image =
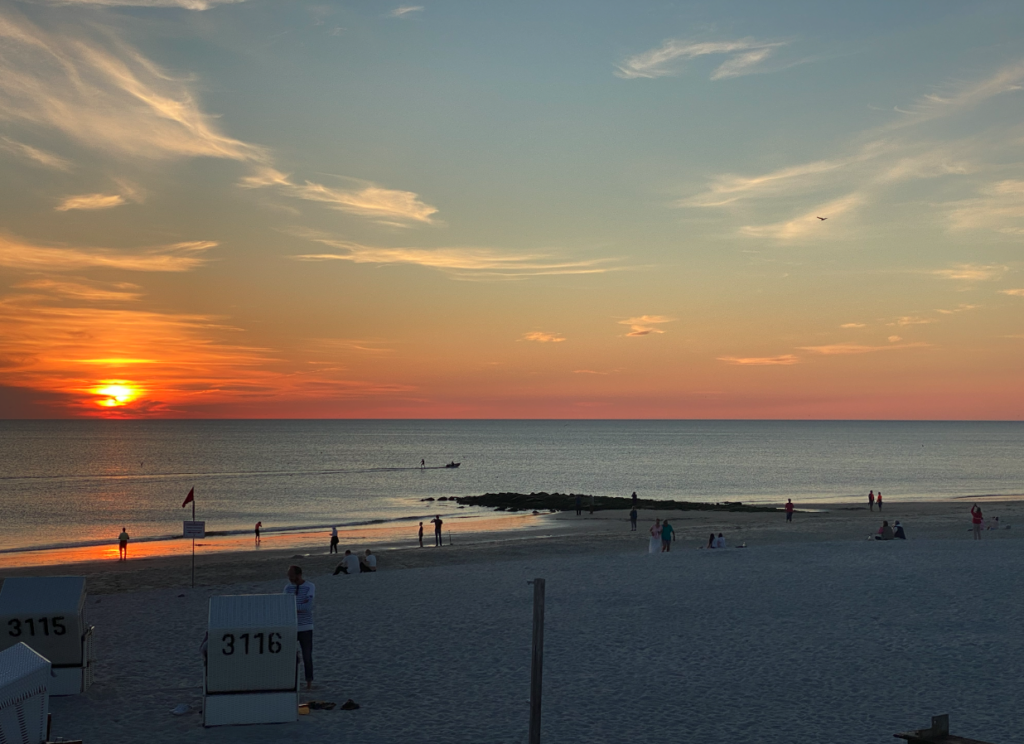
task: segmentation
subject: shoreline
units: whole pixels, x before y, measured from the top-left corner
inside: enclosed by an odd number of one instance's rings
[[[343,534],[339,552],[349,549],[360,553],[369,547],[377,554],[381,571],[471,563],[484,563],[558,555],[647,553],[648,531],[655,517],[664,517],[667,513],[641,510],[637,532],[631,532],[626,511],[608,510],[578,517],[573,513],[502,516],[497,529],[453,533],[454,544],[448,545],[449,531],[445,530],[445,547],[433,548],[434,536],[429,528],[424,534],[424,548],[420,549],[407,531],[389,535],[383,530],[369,530],[367,534]],[[834,504],[803,504],[789,524],[781,512],[680,512],[667,514],[676,531],[673,552],[703,548],[711,532],[722,532],[730,549],[745,543],[749,547],[799,542],[845,542],[870,539],[884,519],[902,521],[909,538],[971,540],[969,506],[960,501],[887,503],[881,513],[858,503]],[[109,546],[113,558],[0,567],[3,576],[81,575],[87,578],[90,594],[109,594],[161,588],[190,588],[191,554],[142,556],[119,562],[115,546]],[[318,543],[275,543],[262,547],[196,554],[196,588],[266,580],[283,574],[289,564],[301,563],[309,576],[330,575],[341,556],[329,554],[325,534]],[[986,509],[986,519],[999,516],[1004,529],[984,531],[984,539],[1006,540],[1024,536],[1024,501],[1003,501]]]

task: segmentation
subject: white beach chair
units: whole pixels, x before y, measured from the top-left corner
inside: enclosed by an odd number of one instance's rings
[[[51,663],[24,643],[18,643],[0,652],[0,741],[12,744],[41,744],[47,737],[48,701],[48,687],[51,677]]]
[[[270,595],[216,596],[210,600],[206,671],[204,675],[204,697],[203,720],[205,726],[290,722],[298,720],[297,614],[294,594]]]
[[[49,660],[54,674],[49,685],[50,695],[69,695],[81,693],[88,689],[92,681],[93,645],[93,627],[86,624],[84,614],[86,595],[86,581],[84,577],[5,578],[0,596],[0,651],[22,642]]]

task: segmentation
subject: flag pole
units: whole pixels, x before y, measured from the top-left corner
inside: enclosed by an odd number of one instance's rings
[[[192,541],[192,567],[191,584],[191,588],[194,589],[195,581],[195,539],[193,536]],[[195,500],[193,495],[192,506],[192,511],[193,523],[195,520]]]

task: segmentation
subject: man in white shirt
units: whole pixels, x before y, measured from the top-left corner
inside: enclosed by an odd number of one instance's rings
[[[313,583],[303,579],[301,567],[293,565],[287,571],[289,583],[284,589],[284,593],[291,594],[296,597],[297,619],[297,638],[301,651],[307,688],[312,690],[313,684],[312,641],[313,629],[313,605],[315,594],[315,587]]]
[[[334,576],[340,573],[351,574],[358,574],[360,571],[360,562],[358,557],[352,554],[351,550],[346,550],[341,562],[334,571]]]
[[[722,533],[719,533],[714,543],[714,547],[717,549],[724,549],[726,546],[725,539]]]
[[[377,561],[376,556],[372,554],[370,549],[367,549],[364,556],[360,558],[360,572],[375,572],[377,569]]]

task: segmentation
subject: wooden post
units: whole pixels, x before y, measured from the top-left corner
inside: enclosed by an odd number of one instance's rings
[[[545,603],[545,579],[538,578],[531,582],[534,587],[532,649],[529,738],[529,744],[540,744],[542,684],[544,617]]]

